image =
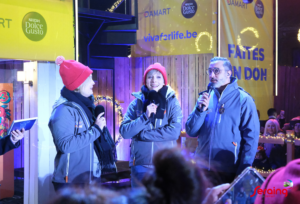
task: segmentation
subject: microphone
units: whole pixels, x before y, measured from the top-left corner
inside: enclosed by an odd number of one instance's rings
[[[211,92],[213,89],[213,87],[211,85],[207,88],[209,89],[205,91],[208,92],[208,98],[210,96]],[[205,106],[203,103],[200,110],[200,112],[203,112],[205,107]]]
[[[104,112],[103,116],[102,117],[106,116],[105,115],[105,110],[103,106],[101,105],[97,105],[95,109],[95,116],[98,117],[98,115]]]
[[[150,105],[152,103],[157,104],[160,96],[159,97],[159,93],[154,90],[150,90],[152,91],[149,91],[148,96],[148,100],[150,101]],[[154,122],[155,120],[155,114],[153,113],[151,113],[150,118],[150,120]]]

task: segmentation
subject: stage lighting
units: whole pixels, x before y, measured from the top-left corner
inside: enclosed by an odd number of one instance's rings
[[[248,4],[252,3],[254,1],[252,0],[243,0],[243,3]]]

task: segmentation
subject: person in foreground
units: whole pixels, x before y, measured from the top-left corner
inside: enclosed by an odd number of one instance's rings
[[[56,192],[57,191],[72,184],[82,186],[91,182],[94,177],[100,177],[101,170],[99,166],[99,162],[94,149],[94,141],[99,138],[106,123],[105,118],[101,117],[104,113],[100,114],[96,119],[93,113],[95,108],[93,94],[93,88],[94,82],[91,75],[93,71],[88,67],[80,63],[73,60],[66,60],[62,57],[57,57],[56,63],[61,66],[59,71],[65,86],[61,89],[61,95],[54,105],[50,120],[48,125],[52,134],[54,143],[56,147],[57,153],[55,159],[54,171],[52,181]]]
[[[201,161],[191,158],[188,152],[177,148],[161,149],[153,156],[153,163],[154,167],[153,171],[146,174],[139,188],[135,188],[130,190],[116,192],[101,188],[95,187],[85,188],[84,190],[72,189],[65,189],[50,203],[55,204],[66,204],[70,203],[74,204],[97,203],[114,204],[112,203],[125,204],[211,204],[215,203],[223,192],[229,188],[230,184],[223,184],[212,188],[208,188],[210,185],[199,166],[201,166]]]
[[[12,131],[11,134],[6,136],[1,139],[0,140],[0,155],[2,155],[11,150],[16,148],[20,146],[20,142],[19,141],[24,137],[24,133],[25,131],[23,128],[21,131],[19,130]]]
[[[189,136],[194,137],[198,137],[198,146],[196,150],[196,155],[201,158],[207,161],[207,167],[206,175],[211,178],[214,185],[225,183],[231,183],[237,175],[239,175],[246,167],[251,166],[257,151],[260,127],[257,111],[253,98],[237,84],[237,78],[232,77],[232,66],[228,59],[220,57],[215,57],[211,59],[209,67],[207,71],[210,81],[209,86],[212,90],[210,95],[206,92],[202,92],[192,113],[190,114],[186,123],[186,131]],[[214,172],[215,170],[221,179],[215,180],[216,176]]]

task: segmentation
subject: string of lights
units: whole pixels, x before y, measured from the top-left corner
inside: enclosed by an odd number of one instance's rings
[[[124,119],[124,118],[122,110],[123,109],[120,104],[117,100],[113,101],[113,98],[108,96],[97,96],[95,100],[94,99],[94,103],[96,103],[103,102],[103,101],[107,102],[111,104],[115,104],[115,108],[118,114],[119,120],[119,125],[121,124]],[[123,138],[119,133],[116,141],[115,142],[116,147],[123,139]]]

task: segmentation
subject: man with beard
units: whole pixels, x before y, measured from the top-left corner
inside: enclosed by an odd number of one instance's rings
[[[214,57],[210,62],[207,72],[209,76],[210,82],[208,86],[212,89],[210,95],[206,92],[201,92],[196,105],[192,113],[190,114],[186,123],[186,130],[188,135],[194,137],[198,137],[198,146],[196,150],[196,155],[208,162],[205,172],[215,186],[223,183],[229,183],[247,167],[252,165],[258,145],[259,131],[260,126],[256,108],[253,98],[245,91],[237,85],[237,78],[232,77],[231,64],[228,59],[220,57]]]

